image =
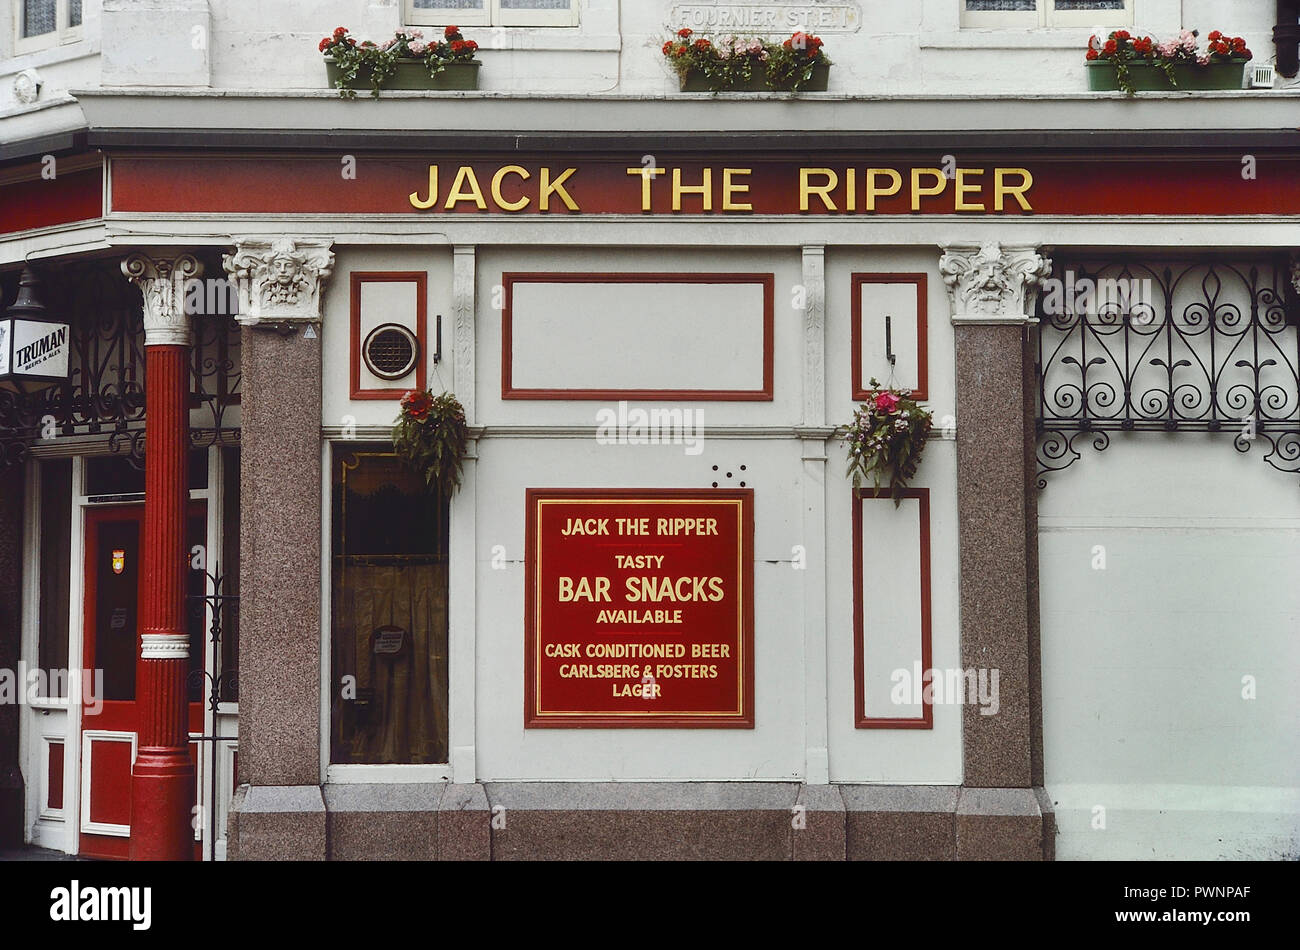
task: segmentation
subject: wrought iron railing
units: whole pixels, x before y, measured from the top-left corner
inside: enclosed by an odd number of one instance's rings
[[[1267,447],[1263,460],[1282,472],[1300,472],[1300,316],[1286,258],[1268,260],[1168,262],[1121,260],[1097,264],[1058,260],[1052,277],[1040,295],[1038,306],[1038,485],[1045,488],[1047,472],[1062,470],[1081,457],[1079,447],[1108,448],[1112,432],[1223,432],[1239,452],[1247,452],[1257,443]]]

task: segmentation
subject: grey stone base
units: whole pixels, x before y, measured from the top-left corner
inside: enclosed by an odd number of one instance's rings
[[[315,786],[254,786],[242,785],[237,790],[230,806],[228,829],[227,860],[264,860],[269,861],[326,860],[326,811],[321,789]]]
[[[231,810],[228,857],[232,860],[816,860],[1052,860],[1054,823],[1048,798],[1036,789],[991,789],[945,786],[803,785],[795,783],[628,783],[488,783],[481,785],[332,785],[324,787],[240,787]]]

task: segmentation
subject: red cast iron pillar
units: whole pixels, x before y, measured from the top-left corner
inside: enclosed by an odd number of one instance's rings
[[[145,584],[140,613],[142,633],[137,669],[138,751],[132,774],[130,859],[135,860],[192,860],[194,855],[193,810],[195,798],[195,771],[188,745],[186,680],[189,669],[189,641],[185,619],[185,573],[188,557],[185,545],[185,511],[188,498],[187,472],[190,327],[185,308],[185,281],[201,273],[201,264],[190,254],[161,259],[137,253],[122,262],[123,273],[143,294],[146,359],[146,485],[142,556]]]

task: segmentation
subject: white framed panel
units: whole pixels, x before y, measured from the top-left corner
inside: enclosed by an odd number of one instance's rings
[[[138,738],[136,733],[116,730],[83,730],[82,735],[81,786],[81,814],[80,829],[81,833],[130,838],[131,826],[127,824],[96,822],[91,819],[91,783],[93,768],[93,750],[95,743],[129,743],[131,752],[130,757],[132,766],[136,758]]]
[[[858,503],[860,521],[858,535],[860,574],[858,579],[861,622],[855,633],[861,640],[858,675],[862,682],[861,725],[868,723],[877,728],[926,723],[925,703],[915,702],[923,686],[920,678],[929,667],[929,632],[925,621],[929,612],[928,543],[928,499],[921,495],[902,498],[897,508],[889,497],[874,497],[865,492]]]

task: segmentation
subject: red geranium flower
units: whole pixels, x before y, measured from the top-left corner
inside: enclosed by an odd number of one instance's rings
[[[695,41],[694,46],[700,50],[706,50],[710,48],[711,44],[709,40],[704,38],[702,38]]]
[[[444,35],[446,38],[450,38],[454,35],[459,32],[458,26],[450,25],[445,28]]]
[[[666,41],[662,47],[662,52],[664,55],[668,55],[673,45],[672,41]]]
[[[1244,38],[1240,37],[1235,37],[1231,40],[1231,44],[1234,50],[1243,50],[1247,47]]]
[[[338,27],[334,32],[334,37],[340,37],[344,35],[348,32],[346,27]]]
[[[681,38],[685,39],[690,37],[693,33],[692,29],[686,28],[682,28],[678,30],[677,35]]]
[[[1216,41],[1222,38],[1223,33],[1222,35],[1221,31],[1216,30],[1212,31],[1208,34],[1208,39],[1211,41]]]
[[[1115,32],[1114,36],[1116,40],[1127,40],[1131,39],[1131,34],[1124,30],[1120,30]]]
[[[331,37],[327,37],[322,39],[319,45],[319,50],[322,52],[329,46],[331,45],[333,41]]]
[[[1087,51],[1085,56],[1086,60],[1090,61],[1098,59],[1099,55],[1098,50],[1089,48]]]
[[[411,418],[417,421],[422,421],[428,417],[433,402],[432,398],[427,392],[419,391],[409,391],[402,398],[400,404],[402,411]]]
[[[900,401],[899,397],[889,392],[881,392],[876,396],[875,405],[877,409],[887,413],[894,411]]]
[[[1105,44],[1102,51],[1107,54],[1114,54],[1117,50],[1118,46],[1116,40],[1110,39]]]

